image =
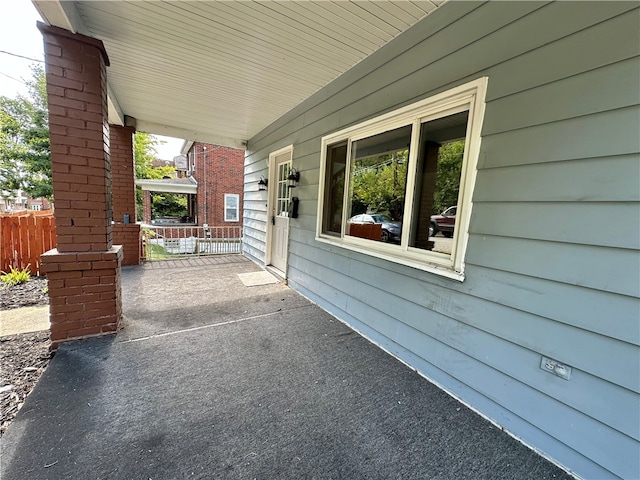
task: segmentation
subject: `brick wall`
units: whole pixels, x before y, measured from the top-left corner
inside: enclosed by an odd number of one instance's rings
[[[140,261],[140,226],[135,223],[136,217],[135,176],[133,145],[134,128],[114,125],[110,125],[110,147],[112,175],[113,212],[114,223],[112,226],[113,244],[122,245],[124,250],[123,254],[122,265],[138,265]],[[128,219],[129,223],[125,223],[125,215]]]
[[[190,156],[195,155],[195,168],[193,176],[198,181],[197,208],[199,225],[207,224],[211,226],[235,226],[242,225],[242,219],[244,168],[244,150],[198,142],[194,142],[189,152]],[[224,194],[239,194],[239,214],[237,222],[224,222]]]
[[[146,224],[151,224],[152,219],[151,216],[152,192],[143,190],[142,192],[143,208],[143,217],[142,221]]]
[[[123,223],[117,223],[112,226],[114,244],[123,246],[122,265],[139,265],[141,256],[140,253],[141,244],[140,233],[140,225],[136,223],[125,224]]]
[[[59,28],[38,23],[44,42],[51,148],[51,160],[55,208],[57,248],[43,254],[41,271],[48,276],[52,349],[56,349],[60,342],[115,332],[122,317],[120,274],[123,251],[121,246],[112,246],[112,205],[111,160],[109,152],[109,127],[107,121],[106,71],[108,60],[103,44],[98,40]]]
[[[53,187],[56,208],[57,244],[59,252],[72,252],[96,250],[108,250],[112,244],[111,219],[112,214],[111,195],[111,172],[107,116],[106,79],[106,65],[108,61],[101,42],[87,37],[79,36],[55,27],[43,28],[45,54]]]
[[[112,177],[113,211],[113,218],[115,222],[123,222],[124,215],[129,215],[130,223],[135,223],[136,217],[135,176],[133,150],[133,135],[135,130],[131,127],[123,127],[115,125],[110,125],[110,146]]]
[[[118,246],[104,252],[59,253],[54,249],[42,255],[42,265],[48,279],[48,287],[50,299],[50,312],[52,349],[56,349],[62,341],[83,338],[117,331],[122,314],[121,307],[121,295],[120,264],[122,257],[122,248]]]

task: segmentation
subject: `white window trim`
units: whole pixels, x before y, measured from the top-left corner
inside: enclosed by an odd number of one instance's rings
[[[483,77],[476,80],[399,109],[323,137],[321,141],[321,156],[316,233],[316,240],[447,277],[460,281],[464,280],[464,260],[469,236],[468,231],[472,207],[473,190],[475,186],[488,78]],[[327,151],[328,146],[347,140],[347,161],[346,172],[350,171],[351,142],[412,123],[412,146],[418,141],[421,123],[442,117],[457,111],[469,110],[467,139],[465,147],[458,202],[458,211],[451,255],[442,254],[409,247],[406,240],[399,246],[374,242],[345,235],[346,227],[346,214],[349,197],[348,191],[344,196],[344,200],[341,236],[322,233],[325,194]],[[415,184],[415,168],[407,176],[407,191],[412,192]],[[412,148],[410,152],[409,165],[415,165],[418,153],[416,148]],[[404,222],[402,237],[407,240],[411,222]],[[410,219],[413,204],[409,202],[404,216]]]
[[[240,222],[239,215],[240,198],[239,194],[224,194],[224,221],[227,222]],[[235,209],[236,211],[235,219],[229,219],[227,213],[228,208],[227,205],[227,198],[229,198],[230,197],[236,197],[237,200]]]

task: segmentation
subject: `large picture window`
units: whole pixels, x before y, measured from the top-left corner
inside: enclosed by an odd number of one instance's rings
[[[462,280],[472,194],[475,178],[487,79],[483,78],[452,90],[322,138],[322,157],[317,234],[319,240]]]

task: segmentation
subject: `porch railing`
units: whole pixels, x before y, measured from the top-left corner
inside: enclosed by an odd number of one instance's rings
[[[145,225],[141,230],[144,260],[162,260],[183,258],[187,256],[197,256],[223,254],[242,254],[242,226],[219,226],[209,227],[187,226],[151,226]]]

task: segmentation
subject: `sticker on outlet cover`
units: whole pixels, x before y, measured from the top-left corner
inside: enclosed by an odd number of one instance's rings
[[[557,361],[543,356],[541,362],[540,368],[544,370],[566,380],[570,380],[572,368],[563,364],[562,364]]]

